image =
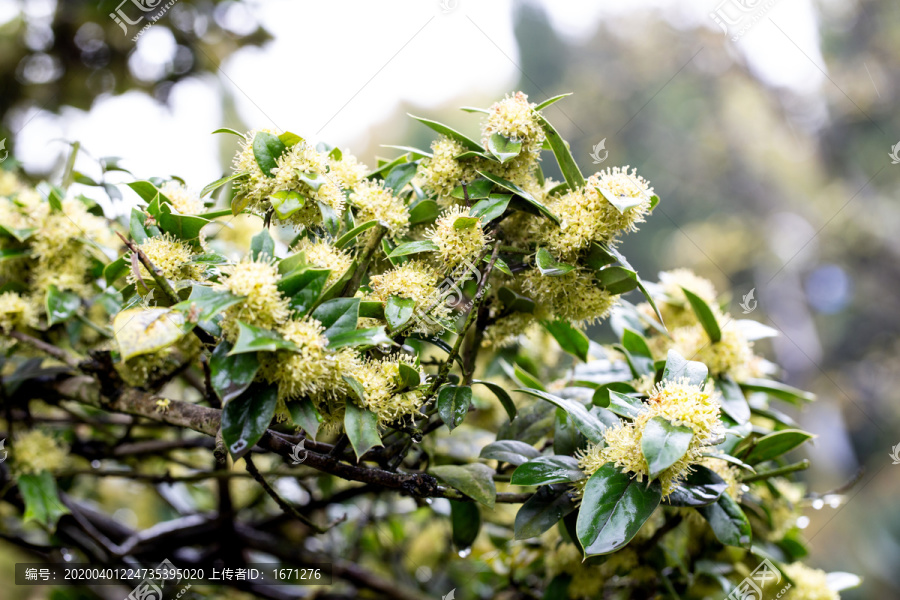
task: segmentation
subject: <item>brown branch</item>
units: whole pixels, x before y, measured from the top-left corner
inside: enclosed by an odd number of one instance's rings
[[[4,333],[9,337],[29,345],[59,360],[74,369],[79,369],[79,360],[62,349],[21,332],[17,331],[12,331]]]

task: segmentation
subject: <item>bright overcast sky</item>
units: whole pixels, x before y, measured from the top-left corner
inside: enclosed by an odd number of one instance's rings
[[[236,96],[241,117],[252,126],[278,128],[353,149],[367,142],[367,128],[389,116],[401,101],[430,107],[467,96],[495,97],[509,91],[518,79],[518,54],[512,28],[512,0],[443,0],[444,11],[440,0],[395,0],[390,2],[269,0],[258,3],[252,14],[232,14],[237,23],[260,21],[275,39],[265,47],[240,50],[223,64],[219,81],[192,79],[175,86],[168,108],[137,92],[98,100],[89,112],[67,109],[62,115],[34,114],[16,138],[15,153],[30,171],[42,171],[52,167],[65,147],[58,139],[77,140],[94,156],[124,156],[139,176],[178,174],[198,188],[221,175],[217,141],[209,132],[222,125],[223,117],[217,96],[225,87]],[[824,76],[815,66],[797,51],[786,51],[787,38],[774,27],[773,20],[821,66],[815,17],[809,0],[782,0],[732,48],[746,54],[752,67],[773,84],[794,86],[804,91],[816,90]],[[599,20],[613,12],[640,20],[641,8],[667,12],[676,26],[701,23],[716,28],[709,15],[719,4],[713,0],[673,1],[635,0],[604,3],[586,0],[541,1],[555,28],[570,39],[592,34]],[[155,58],[173,50],[173,42],[164,28],[152,28],[140,39],[135,60],[143,60],[151,69]],[[0,0],[0,22],[4,8],[11,0]]]

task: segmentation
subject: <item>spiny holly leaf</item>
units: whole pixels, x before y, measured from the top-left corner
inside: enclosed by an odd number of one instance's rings
[[[278,393],[277,386],[272,385],[254,384],[247,389],[243,394],[227,403],[221,413],[221,429],[223,438],[230,453],[235,460],[245,455],[259,440],[267,429],[274,415],[277,403]]]

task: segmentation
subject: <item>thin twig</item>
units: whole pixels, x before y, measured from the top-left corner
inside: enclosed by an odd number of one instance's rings
[[[9,337],[29,345],[61,361],[71,368],[75,369],[79,369],[79,360],[65,351],[50,344],[21,332],[13,330],[4,334]]]

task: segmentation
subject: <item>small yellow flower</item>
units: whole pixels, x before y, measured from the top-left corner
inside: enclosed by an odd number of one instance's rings
[[[363,182],[369,170],[367,166],[359,161],[356,157],[344,151],[339,161],[329,156],[328,161],[330,172],[338,181],[341,187],[345,189],[355,189],[357,185]]]
[[[223,278],[221,286],[235,295],[245,297],[244,301],[228,308],[224,313],[223,328],[228,335],[237,331],[236,320],[240,320],[249,324],[269,329],[274,329],[289,318],[289,300],[283,297],[277,288],[280,277],[276,267],[269,256],[262,256],[255,261],[247,259],[229,268],[229,273]]]
[[[650,208],[650,201],[655,192],[647,181],[638,175],[634,168],[629,173],[629,167],[611,167],[591,177],[588,181],[588,185],[597,185],[615,197],[637,203],[636,205],[621,212],[605,198],[603,206],[606,220],[614,231],[633,231],[637,229],[636,224],[644,221],[645,216]]]
[[[498,133],[509,139],[523,143],[522,152],[526,154],[538,154],[545,138],[544,132],[538,121],[536,113],[534,109],[536,105],[528,102],[527,95],[521,92],[517,92],[493,104],[489,109],[489,113],[482,129],[482,143],[487,149],[490,138],[493,134]]]
[[[241,143],[241,148],[233,161],[233,167],[234,173],[247,173],[246,177],[236,180],[234,185],[236,197],[246,197],[251,205],[256,205],[263,201],[276,190],[274,174],[270,173],[263,173],[256,160],[253,148],[253,141],[257,133],[262,132],[278,135],[276,131],[269,129],[253,130],[245,135]]]
[[[10,448],[17,471],[23,474],[37,474],[44,470],[52,471],[62,469],[68,461],[68,445],[42,430],[34,429],[16,437]]]
[[[203,201],[199,196],[188,189],[182,184],[176,181],[171,181],[164,184],[160,189],[160,193],[169,199],[172,206],[178,213],[185,215],[192,215],[201,214],[206,209]]]
[[[408,229],[409,221],[409,214],[406,206],[401,199],[393,195],[392,190],[383,188],[383,182],[363,181],[356,186],[349,198],[351,203],[356,209],[357,222],[361,224],[372,220],[376,220],[387,228],[391,235],[401,235]]]
[[[156,407],[157,412],[166,413],[170,405],[171,401],[169,399],[161,398],[156,400]]]
[[[694,433],[689,448],[682,458],[659,475],[663,496],[668,496],[691,471],[692,466],[702,461],[702,448],[721,433],[722,427],[719,417],[719,404],[710,385],[703,388],[684,381],[664,381],[657,385],[646,404],[646,409],[632,421],[626,422],[604,431],[605,445],[592,445],[579,457],[579,466],[590,476],[604,465],[611,462],[623,472],[635,474],[638,481],[642,481],[650,472],[643,454],[641,445],[644,428],[653,417],[663,417],[675,425],[689,427]]]
[[[30,302],[17,293],[13,292],[6,292],[0,295],[0,331],[9,332],[19,327],[36,327],[38,323],[38,315],[34,303]]]
[[[152,264],[160,270],[167,279],[176,280],[186,279],[197,280],[201,279],[203,275],[203,266],[198,264],[191,264],[192,252],[190,245],[167,234],[161,236],[148,238],[138,247],[145,254]],[[152,277],[145,267],[141,263],[140,268],[141,277],[148,286],[152,281]],[[129,283],[136,283],[137,279],[133,270],[129,270],[128,279]]]
[[[453,206],[437,219],[434,226],[426,232],[426,237],[432,241],[438,248],[438,252],[444,264],[451,268],[455,267],[467,261],[471,263],[476,262],[492,238],[485,233],[480,219],[464,228],[458,228],[454,225],[459,218],[470,218],[466,208],[458,206]]]
[[[487,347],[501,348],[509,346],[515,343],[521,335],[525,335],[533,328],[537,321],[536,317],[533,313],[514,312],[499,319],[485,329],[484,344]]]
[[[410,260],[380,275],[374,275],[370,278],[371,298],[384,303],[392,296],[411,299],[416,302],[416,311],[426,312],[432,321],[440,321],[444,319],[450,314],[450,310],[442,300],[437,289],[438,279],[437,271],[420,260]],[[432,323],[417,319],[414,331],[431,332],[439,328]]]
[[[325,241],[312,241],[308,238],[304,238],[294,247],[294,252],[304,252],[308,263],[316,267],[331,270],[325,285],[326,288],[340,279],[350,266],[353,260],[349,253],[334,246]]]
[[[523,274],[522,287],[525,294],[533,298],[557,318],[572,322],[577,325],[593,323],[604,318],[615,303],[615,298],[596,284],[592,272],[584,269],[576,269],[558,277],[544,276],[536,269],[532,269]]]
[[[275,189],[279,191],[296,191],[306,198],[304,206],[288,218],[288,222],[301,226],[308,226],[321,223],[322,219],[318,203],[320,202],[329,207],[339,216],[343,213],[345,200],[343,191],[340,186],[340,180],[328,172],[328,157],[303,141],[289,148],[277,161],[278,166],[275,170]],[[315,183],[304,181],[303,177]]]
[[[431,146],[433,156],[422,160],[418,168],[418,174],[425,189],[435,194],[442,205],[449,206],[458,202],[449,195],[453,189],[464,183],[468,183],[478,177],[476,166],[472,160],[457,160],[456,157],[465,152],[466,148],[460,143],[447,137],[443,136],[433,142]]]
[[[383,360],[367,360],[349,374],[360,383],[365,391],[362,404],[377,415],[381,423],[393,423],[407,416],[417,413],[424,399],[424,393],[418,390],[410,390],[400,393],[395,393],[400,385],[400,375],[399,371],[401,362],[414,367],[414,360],[405,356],[398,356]],[[425,373],[418,368],[421,382],[425,380]]]
[[[742,381],[756,374],[758,368],[753,351],[753,343],[747,340],[732,318],[726,315],[719,319],[722,338],[714,344],[700,324],[672,329],[672,347],[681,355],[706,364],[712,376],[731,375],[736,381]]]
[[[794,581],[788,593],[783,597],[787,600],[840,600],[840,594],[828,588],[827,573],[821,570],[808,567],[801,563],[798,562],[784,565],[784,573]]]
[[[321,323],[308,316],[301,319],[287,321],[279,330],[282,336],[297,346],[297,351],[280,350],[260,354],[260,374],[267,381],[278,386],[279,397],[286,401],[324,391],[335,379],[336,363],[333,352],[328,349],[328,340],[324,335],[324,328]]]

